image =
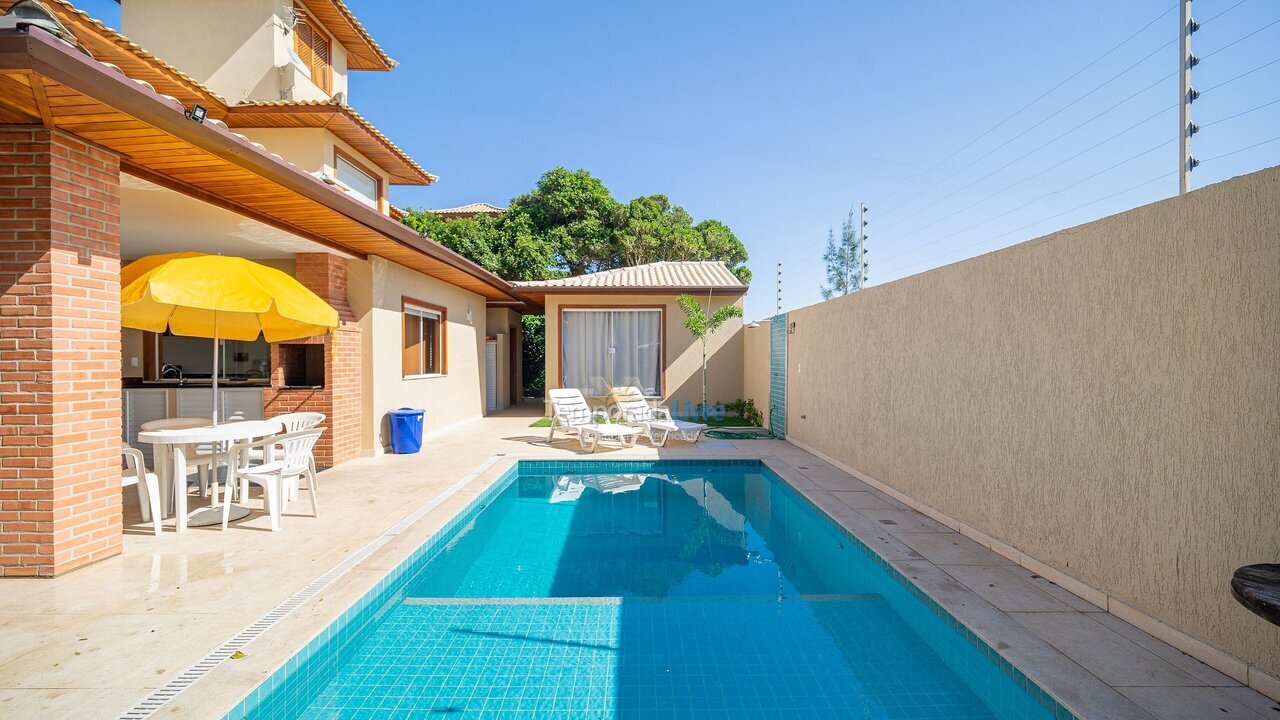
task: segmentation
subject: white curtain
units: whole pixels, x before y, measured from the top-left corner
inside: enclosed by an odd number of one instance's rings
[[[653,310],[641,311],[616,311],[612,313],[614,356],[612,386],[637,386],[647,397],[661,396],[662,362],[661,342],[662,330],[662,312]]]
[[[562,313],[561,330],[561,387],[581,389],[585,395],[603,396],[614,386],[637,386],[648,396],[661,396],[662,364],[662,312],[657,310],[567,310]]]
[[[599,395],[597,385],[608,380],[610,373],[610,314],[606,312],[573,310],[562,312],[561,339],[562,352],[561,373],[561,387],[579,389],[586,395]]]

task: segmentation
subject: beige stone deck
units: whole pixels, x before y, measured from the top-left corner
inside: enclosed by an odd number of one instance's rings
[[[218,528],[195,528],[181,537],[169,529],[157,539],[140,523],[132,497],[128,497],[124,554],[54,580],[4,580],[0,591],[0,718],[114,718],[294,593],[483,466],[489,467],[244,649],[245,658],[226,661],[162,708],[157,718],[218,718],[500,475],[516,457],[577,457],[577,442],[544,443],[546,430],[527,427],[541,406],[523,408],[480,420],[430,440],[423,454],[358,460],[321,474],[320,518],[310,517],[307,501],[291,506],[281,533],[271,534],[260,511],[223,534]],[[761,440],[652,449],[641,444],[629,451],[601,449],[596,458],[715,457],[765,458],[781,475],[905,574],[1041,685],[1087,718],[1274,718],[1280,716],[1277,704],[970,540],[938,524],[815,457],[785,442]]]

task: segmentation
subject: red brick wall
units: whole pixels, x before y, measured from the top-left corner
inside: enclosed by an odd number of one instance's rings
[[[360,449],[361,395],[361,346],[359,325],[348,304],[346,262],[342,257],[329,253],[299,253],[296,257],[295,277],[304,285],[331,304],[338,312],[340,325],[332,335],[295,342],[318,343],[325,345],[325,387],[319,390],[293,390],[281,389],[284,380],[278,347],[272,346],[272,388],[264,394],[264,412],[268,417],[288,412],[311,411],[324,413],[327,417],[324,425],[326,431],[315,448],[316,463],[320,466],[331,466],[357,457]]]
[[[119,163],[116,155],[71,136],[41,128],[0,127],[0,326],[0,576],[55,575],[121,552],[122,541],[120,447],[121,439],[119,285]]]

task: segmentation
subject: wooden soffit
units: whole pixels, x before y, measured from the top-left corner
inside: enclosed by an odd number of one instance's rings
[[[369,207],[229,130],[212,124],[198,124],[186,118],[182,106],[116,72],[39,29],[0,31],[0,123],[41,124],[85,139],[119,154],[124,171],[357,256],[376,255],[494,300],[520,299],[507,282],[439,244],[421,237],[414,230]]]
[[[225,120],[231,128],[322,128],[330,131],[390,175],[392,184],[415,185],[430,185],[438,179],[426,171],[364,118],[345,104],[316,101],[260,101],[233,106],[228,109]]]

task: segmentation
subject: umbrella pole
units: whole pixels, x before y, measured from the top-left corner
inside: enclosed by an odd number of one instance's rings
[[[217,321],[217,313],[215,310],[214,315],[213,350],[212,394],[212,426],[217,427],[218,423],[218,397],[219,355]]]

